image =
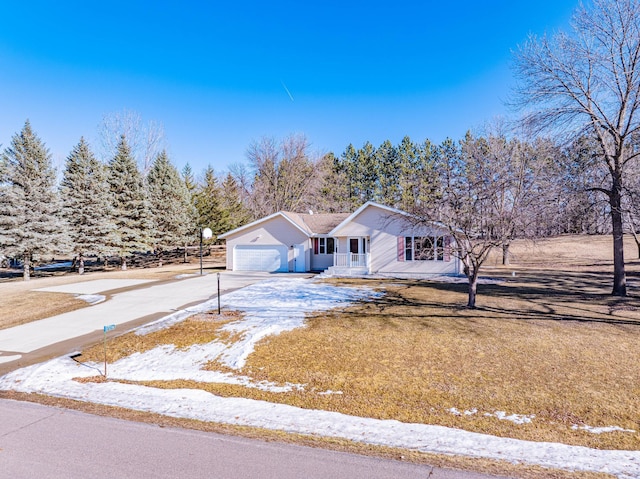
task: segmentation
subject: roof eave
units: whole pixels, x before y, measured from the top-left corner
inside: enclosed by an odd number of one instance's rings
[[[345,226],[355,218],[363,211],[370,206],[374,206],[387,211],[391,213],[398,214],[405,216],[411,216],[410,214],[404,211],[395,208],[389,207],[372,201],[368,201],[362,205],[354,212],[329,232],[328,235],[333,236],[337,235],[338,231]]]
[[[284,218],[296,228],[308,237],[311,235],[306,231],[302,228],[294,221],[285,214],[279,211],[270,215],[247,224],[227,232],[223,234],[218,236],[219,239],[227,239],[227,238],[243,231],[248,230],[260,224],[268,221],[278,216],[280,216]]]

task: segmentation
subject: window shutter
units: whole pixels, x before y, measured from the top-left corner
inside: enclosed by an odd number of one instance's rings
[[[398,238],[397,236],[397,261],[404,262],[405,260],[405,252],[404,247],[405,239],[403,236],[399,236]]]
[[[451,246],[452,240],[451,236],[445,236],[444,239],[444,261],[446,262],[450,262],[451,260]]]
[[[318,238],[314,238],[314,254],[319,254],[319,243]]]

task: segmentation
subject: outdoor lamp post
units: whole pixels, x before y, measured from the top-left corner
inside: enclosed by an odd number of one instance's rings
[[[200,275],[204,274],[203,273],[203,239],[210,239],[212,236],[212,230],[209,228],[202,228],[201,226],[200,231]]]

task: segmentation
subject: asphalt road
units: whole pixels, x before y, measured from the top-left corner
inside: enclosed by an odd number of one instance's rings
[[[86,414],[80,412],[8,400],[0,400],[0,476],[15,479],[109,478],[128,479],[152,478],[265,479],[341,479],[488,479],[494,476],[440,469],[388,460],[273,442],[266,442],[191,430],[167,428]]]

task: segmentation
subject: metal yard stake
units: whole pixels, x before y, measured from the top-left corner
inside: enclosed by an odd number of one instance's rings
[[[106,346],[107,332],[115,329],[116,325],[112,323],[112,325],[105,326],[103,327],[104,335],[104,376],[106,379],[107,375],[107,361]]]
[[[218,310],[218,314],[219,316],[221,312],[220,301],[220,274],[218,271],[217,276],[217,296]]]

